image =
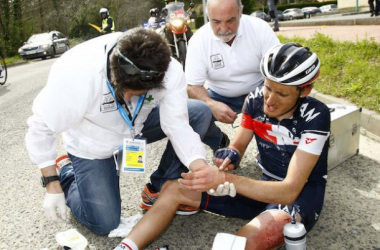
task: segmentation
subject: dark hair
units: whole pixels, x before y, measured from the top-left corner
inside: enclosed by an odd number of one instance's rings
[[[160,35],[153,31],[142,28],[134,28],[123,34],[119,39],[111,55],[110,63],[111,83],[115,89],[116,95],[120,98],[126,90],[147,90],[164,88],[163,79],[168,68],[169,67],[171,51],[166,41]],[[151,70],[163,73],[159,76],[151,81],[142,80],[139,74],[133,75],[128,75],[122,68],[120,64],[121,60],[116,52],[117,49],[134,64],[141,70]]]

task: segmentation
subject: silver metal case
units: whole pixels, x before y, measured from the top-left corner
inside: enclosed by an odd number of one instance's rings
[[[328,154],[328,171],[351,157],[359,153],[359,143],[361,120],[361,113],[362,109],[360,107],[343,105],[337,104],[327,104],[330,110],[331,116],[331,125],[330,146]]]

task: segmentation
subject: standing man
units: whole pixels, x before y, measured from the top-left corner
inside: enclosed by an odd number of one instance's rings
[[[189,42],[185,71],[188,88],[188,94],[190,98],[201,100],[209,106],[212,111],[214,119],[223,123],[232,124],[240,113],[247,94],[258,87],[264,80],[259,69],[260,60],[269,49],[280,42],[267,23],[261,19],[242,14],[243,8],[241,0],[208,0],[207,5],[207,11],[210,22],[201,27],[194,35]],[[216,125],[212,125],[205,138],[205,143],[215,150],[225,136]],[[207,85],[207,89],[203,86]]]
[[[374,16],[379,16],[380,8],[380,0],[368,0],[368,2],[370,9],[371,17]],[[375,6],[374,4],[375,1]]]
[[[284,243],[283,228],[292,218],[290,212],[295,208],[294,218],[303,223],[308,232],[312,229],[319,217],[323,206],[327,174],[328,141],[330,130],[330,112],[326,105],[309,96],[312,88],[312,83],[319,76],[320,62],[317,56],[307,48],[294,43],[287,43],[273,48],[266,54],[261,62],[261,70],[265,79],[263,92],[252,91],[244,104],[242,122],[235,135],[234,141],[229,146],[216,152],[214,162],[220,168],[210,167],[214,170],[212,178],[203,175],[204,167],[192,173],[184,173],[179,181],[171,181],[165,184],[157,201],[115,250],[121,250],[127,244],[131,250],[142,249],[162,233],[170,223],[179,204],[185,204],[226,216],[252,220],[235,234],[239,236],[215,237],[213,249],[245,249],[235,247],[237,242],[242,243],[247,250],[255,250],[276,249]],[[257,162],[263,173],[259,181],[227,172],[237,167],[254,135],[258,148]],[[207,193],[198,191],[206,191],[211,188],[217,191]],[[224,248],[216,247],[221,245],[220,238]],[[246,238],[246,242],[241,240],[242,237]]]
[[[268,0],[267,2],[269,10],[270,17],[273,19],[273,30],[274,32],[278,32],[279,31],[279,27],[277,13],[277,6],[278,0]]]
[[[115,24],[113,19],[109,14],[109,13],[108,9],[104,8],[102,8],[101,7],[100,12],[102,19],[102,30],[101,30],[103,34],[107,34],[110,33],[115,32]]]
[[[185,76],[180,63],[170,57],[171,53],[166,41],[158,34],[153,31],[140,28],[136,28],[124,33],[118,32],[96,38],[81,44],[70,50],[58,59],[51,69],[47,83],[33,102],[33,114],[27,121],[29,127],[26,137],[26,144],[31,160],[41,169],[43,187],[47,188],[43,206],[47,216],[54,221],[66,220],[66,204],[79,222],[98,235],[105,235],[119,226],[121,211],[121,202],[117,167],[113,154],[125,142],[131,143],[139,141],[139,152],[134,152],[136,145],[122,147],[125,154],[136,155],[135,165],[144,167],[144,161],[138,164],[137,156],[146,148],[141,136],[149,143],[168,137],[169,141],[159,164],[170,169],[170,173],[161,178],[157,178],[157,182],[163,182],[167,179],[178,179],[181,173],[207,166],[205,159],[205,149],[201,141],[209,126],[212,115],[206,104],[200,113],[191,111],[194,105],[199,106],[201,102],[187,99]],[[56,133],[61,133],[68,156],[57,162]],[[209,166],[204,173],[210,175]],[[59,169],[59,176],[57,175],[56,164]]]

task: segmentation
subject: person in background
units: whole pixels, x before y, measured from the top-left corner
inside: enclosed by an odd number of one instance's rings
[[[148,21],[148,27],[151,28],[158,28],[160,20],[161,20],[158,15],[159,15],[159,11],[158,8],[154,8],[150,10],[150,17]]]
[[[307,48],[295,43],[286,43],[274,47],[262,58],[260,68],[265,80],[261,91],[254,90],[249,94],[243,107],[243,118],[232,143],[226,148],[218,150],[214,156],[214,162],[219,168],[213,167],[213,178],[207,177],[199,170],[182,174],[183,178],[176,181],[168,181],[164,186],[158,199],[153,206],[142,218],[115,250],[121,250],[125,246],[132,250],[142,249],[162,233],[173,219],[179,204],[185,204],[225,216],[252,220],[247,224],[239,229],[236,235],[218,234],[214,241],[213,250],[225,249],[254,250],[276,249],[284,243],[283,227],[294,218],[304,224],[307,231],[311,230],[320,216],[323,204],[327,178],[328,140],[330,133],[330,112],[325,104],[309,96],[313,83],[319,76],[320,62],[316,54]],[[263,172],[261,178],[257,180],[228,172],[238,167],[240,160],[246,152],[247,148],[254,136],[258,147],[257,163]]]
[[[380,0],[368,0],[368,2],[370,9],[371,17],[374,16],[379,16],[380,8]],[[374,4],[375,1],[375,6]]]
[[[101,15],[102,19],[102,23],[101,27],[102,27],[101,31],[103,34],[107,34],[110,33],[115,32],[115,23],[113,19],[109,14],[109,13],[108,9],[104,8],[101,8],[99,12]]]
[[[268,0],[267,2],[269,10],[269,14],[271,18],[273,21],[273,30],[274,32],[278,32],[279,31],[279,27],[277,13],[277,6],[278,0]]]

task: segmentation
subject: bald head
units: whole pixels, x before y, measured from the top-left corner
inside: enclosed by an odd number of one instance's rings
[[[208,15],[210,22],[210,24],[214,34],[220,39],[225,42],[231,42],[232,44],[233,39],[236,35],[238,29],[243,7],[240,0],[209,0],[207,3],[207,7]]]
[[[237,7],[239,12],[242,10],[243,6],[241,0],[208,0],[207,3],[207,11],[209,11],[209,7],[213,5],[216,6],[222,6],[226,4],[231,4],[235,3]]]

